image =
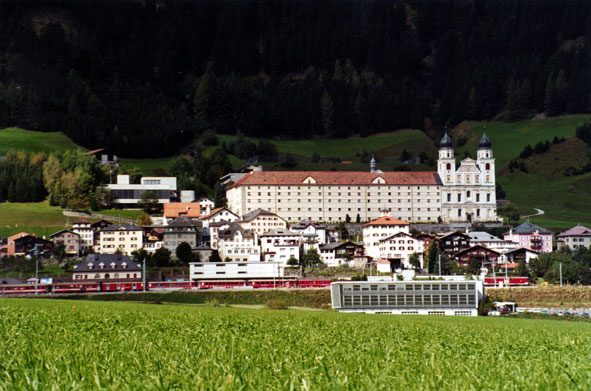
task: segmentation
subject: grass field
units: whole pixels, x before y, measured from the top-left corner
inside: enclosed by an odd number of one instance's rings
[[[33,233],[39,236],[48,238],[52,234],[66,227],[79,218],[64,216],[62,207],[56,206],[50,206],[46,201],[37,203],[0,203],[0,237],[4,238],[11,235],[21,232]],[[95,213],[112,216],[112,222],[117,222],[118,217],[126,218],[135,220],[137,217],[141,216],[144,212],[140,210],[127,210],[111,209],[98,211]],[[94,221],[97,219],[90,219]]]
[[[591,308],[591,287],[585,286],[566,286],[564,287],[552,286],[546,287],[524,288],[490,288],[486,290],[486,294],[492,297],[497,297],[504,301],[514,301],[521,307],[567,308],[565,309],[584,308]]]
[[[58,152],[79,148],[83,149],[62,133],[60,132],[41,132],[24,130],[19,128],[6,128],[0,130],[0,155],[4,155],[7,151],[43,152],[47,153]]]
[[[39,236],[44,236],[48,237],[51,234],[65,228],[68,218],[64,216],[62,208],[49,206],[47,202],[42,202],[38,203],[0,203],[0,237],[6,237],[21,232],[34,233]],[[75,221],[70,217],[70,222]]]
[[[228,308],[64,301],[1,299],[0,304],[0,334],[3,344],[0,354],[0,390],[86,390],[90,389],[143,390],[193,389],[200,390],[549,390],[574,390],[591,388],[588,358],[591,353],[591,324],[526,319],[410,317],[342,314],[323,311],[280,311]]]

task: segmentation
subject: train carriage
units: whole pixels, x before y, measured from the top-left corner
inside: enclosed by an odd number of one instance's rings
[[[96,282],[81,283],[77,282],[70,283],[56,283],[52,285],[52,292],[57,293],[76,293],[97,292],[101,291],[100,283]]]
[[[159,281],[155,282],[148,282],[148,290],[184,290],[191,289],[195,287],[195,283],[191,281]]]
[[[51,284],[16,284],[14,285],[0,285],[0,293],[4,295],[5,294],[11,294],[15,295],[24,294],[43,294],[51,292]]]

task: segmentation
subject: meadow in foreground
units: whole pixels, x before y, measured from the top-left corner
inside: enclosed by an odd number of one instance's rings
[[[591,324],[537,320],[494,318],[449,318],[338,314],[327,311],[283,311],[128,303],[19,299],[0,299],[0,390],[72,390],[106,389],[113,390],[238,389],[257,390],[280,389],[339,390],[379,389],[446,390],[548,390],[591,389]]]

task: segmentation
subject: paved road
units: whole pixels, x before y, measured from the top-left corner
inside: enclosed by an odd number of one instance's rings
[[[526,218],[527,218],[535,216],[542,215],[545,213],[544,211],[538,208],[532,208],[535,209],[537,213],[529,215],[523,216],[521,217]]]

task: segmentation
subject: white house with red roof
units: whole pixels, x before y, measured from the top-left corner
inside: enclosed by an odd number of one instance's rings
[[[365,255],[378,260],[382,254],[380,241],[393,236],[399,233],[409,234],[409,223],[387,215],[384,215],[362,226],[363,238],[365,249]]]
[[[567,247],[572,250],[576,250],[578,248],[583,247],[587,248],[591,247],[591,229],[581,225],[578,225],[570,229],[561,233],[557,237],[558,243],[558,247]]]

